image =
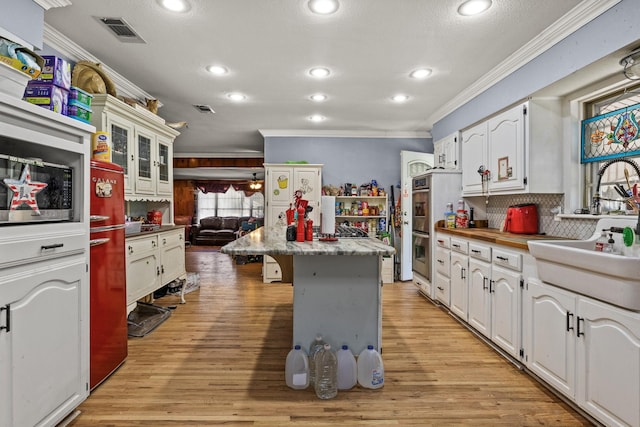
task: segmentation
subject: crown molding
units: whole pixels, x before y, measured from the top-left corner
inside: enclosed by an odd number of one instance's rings
[[[499,64],[478,80],[454,97],[431,115],[426,121],[432,125],[491,87],[562,40],[605,12],[620,2],[622,0],[584,0],[576,6],[505,60]]]
[[[33,0],[36,4],[40,5],[45,11],[50,9],[51,8],[64,7],[69,6],[72,4],[70,0]]]
[[[273,129],[258,129],[263,137],[327,137],[350,138],[392,138],[396,139],[401,138],[430,138],[432,134],[428,131],[359,131],[337,130],[305,130]]]
[[[44,24],[44,43],[65,57],[75,62],[82,60],[86,60],[100,64],[106,73],[111,79],[117,88],[117,94],[141,100],[156,98],[135,85],[111,68],[106,64],[47,23]],[[163,106],[160,102],[158,106]]]

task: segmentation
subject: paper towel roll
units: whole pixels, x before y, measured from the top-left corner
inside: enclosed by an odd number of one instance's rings
[[[335,233],[335,196],[321,196],[321,224],[320,233],[334,235]]]

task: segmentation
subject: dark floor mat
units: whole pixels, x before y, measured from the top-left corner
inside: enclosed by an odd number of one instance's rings
[[[131,337],[144,337],[152,331],[168,318],[171,316],[171,310],[167,308],[162,307],[151,304],[143,303],[138,302],[136,308],[128,315],[128,335]]]

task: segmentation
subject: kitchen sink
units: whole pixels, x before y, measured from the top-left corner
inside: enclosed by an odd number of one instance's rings
[[[624,249],[624,254],[613,254],[594,251],[595,241],[600,236],[602,229],[608,229],[612,227],[629,227],[636,229],[637,219],[604,219],[598,220],[595,234],[587,240],[540,240],[528,242],[529,252],[535,258],[539,278],[543,281],[565,289],[634,311],[640,311],[640,259],[638,250],[632,257],[632,248],[624,247],[621,233],[613,233],[613,237],[616,242],[615,247],[618,251]]]

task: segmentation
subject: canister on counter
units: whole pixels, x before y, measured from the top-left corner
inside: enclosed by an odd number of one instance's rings
[[[455,228],[468,228],[468,215],[466,210],[458,210],[456,214],[455,221]]]
[[[108,132],[97,131],[92,136],[92,159],[101,161],[110,162],[112,161],[111,150],[111,145],[110,136]]]

